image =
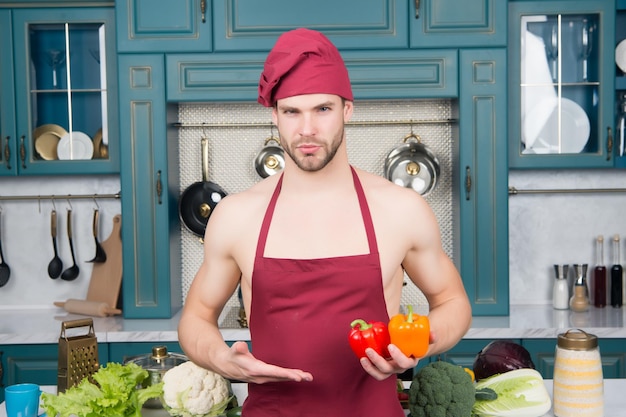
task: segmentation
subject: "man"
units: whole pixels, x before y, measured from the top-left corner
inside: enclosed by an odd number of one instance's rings
[[[249,395],[242,410],[245,417],[276,416],[399,417],[404,415],[397,399],[395,375],[416,366],[419,359],[406,356],[390,344],[388,361],[369,348],[367,357],[359,361],[350,349],[347,338],[351,320],[384,321],[399,312],[404,271],[429,299],[431,330],[429,356],[453,347],[468,329],[472,313],[459,274],[442,249],[438,226],[432,211],[420,195],[377,176],[352,167],[348,161],[344,126],[353,114],[353,99],[348,73],[339,52],[322,33],[301,28],[283,34],[267,57],[259,86],[259,103],[272,108],[272,119],[279,131],[281,144],[287,155],[283,172],[263,180],[242,193],[227,196],[215,209],[206,228],[203,263],[190,287],[179,326],[179,341],[191,360],[226,377],[249,382]],[[244,341],[226,346],[218,329],[218,316],[240,282],[250,327],[252,353]]]

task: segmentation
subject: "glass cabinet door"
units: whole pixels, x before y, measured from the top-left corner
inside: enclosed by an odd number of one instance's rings
[[[533,13],[536,3],[527,2],[530,10],[516,14],[515,37],[511,39],[517,53],[514,74],[519,74],[519,78],[515,77],[514,91],[511,95],[515,100],[510,110],[519,112],[519,119],[512,136],[512,166],[526,158],[529,167],[558,167],[571,162],[573,167],[606,165],[610,163],[612,140],[610,115],[612,111],[612,77],[607,77],[604,71],[606,56],[603,46],[607,41],[605,34],[606,15],[599,11],[591,11],[583,9],[579,12],[568,6],[567,13],[539,11]],[[541,7],[550,7],[550,2],[542,2]]]
[[[61,174],[84,173],[105,173],[119,171],[117,140],[117,116],[114,111],[117,97],[111,77],[115,77],[115,66],[108,62],[107,57],[113,56],[107,50],[114,51],[113,22],[99,17],[101,13],[88,9],[77,9],[70,12],[56,12],[61,17],[38,15],[31,11],[21,10],[15,20],[16,55],[25,54],[16,59],[16,87],[20,159],[19,174],[57,173]],[[17,74],[17,66],[24,66],[19,73],[21,78]],[[113,10],[107,11],[105,15],[113,16]],[[23,34],[22,38],[18,39],[17,33]],[[24,42],[22,50],[20,42]]]

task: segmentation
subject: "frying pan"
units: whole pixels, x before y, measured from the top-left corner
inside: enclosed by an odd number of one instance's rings
[[[273,136],[271,136],[266,139],[263,147],[255,159],[254,166],[256,171],[261,178],[266,178],[283,170],[285,164],[283,148],[280,146],[279,139]]]
[[[180,218],[188,230],[200,237],[204,236],[206,225],[212,212],[215,207],[227,194],[220,186],[215,183],[208,180],[208,139],[202,136],[201,141],[202,165],[202,176],[203,180],[194,183],[185,189],[179,200],[179,212]]]
[[[404,138],[404,143],[393,149],[388,155],[385,160],[384,172],[387,179],[401,186],[412,189],[425,196],[435,188],[440,174],[440,165],[436,156],[428,147],[421,143],[421,139],[418,135],[411,133]]]

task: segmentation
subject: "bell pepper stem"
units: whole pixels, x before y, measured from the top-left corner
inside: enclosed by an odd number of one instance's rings
[[[372,324],[367,323],[367,322],[362,319],[357,319],[353,321],[352,321],[350,325],[352,329],[353,328],[359,325],[360,330],[366,330],[372,327]]]
[[[413,323],[413,309],[412,305],[408,305],[407,308],[408,308],[408,312],[406,322],[409,323]]]

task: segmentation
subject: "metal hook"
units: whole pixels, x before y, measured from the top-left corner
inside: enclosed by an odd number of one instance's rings
[[[205,139],[206,138],[208,137],[206,131],[206,123],[204,122],[202,122],[202,135]]]
[[[71,202],[71,194],[68,194],[67,198],[66,200],[69,206],[69,210],[72,210],[73,208]]]
[[[94,194],[92,197],[92,198],[97,210],[100,210],[100,207],[98,203],[96,198],[97,196],[97,194]]]
[[[53,207],[53,208],[56,212],[56,210],[55,195],[51,195],[51,200]]]
[[[38,206],[38,211],[40,215],[41,213],[41,195],[39,195],[37,196]]]

